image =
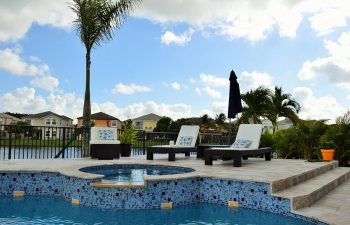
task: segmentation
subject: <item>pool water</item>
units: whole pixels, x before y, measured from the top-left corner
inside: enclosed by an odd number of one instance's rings
[[[104,166],[98,166],[88,167],[80,169],[81,171],[96,174],[104,175],[103,181],[112,182],[120,182],[132,184],[144,184],[144,176],[150,176],[169,175],[185,173],[194,171],[193,169],[180,167],[170,166],[165,166],[143,165],[106,165]]]
[[[81,206],[73,206],[67,201],[60,197],[27,196],[20,199],[15,199],[11,197],[0,197],[0,224],[5,225],[25,225],[29,224],[44,225],[50,224],[54,225],[58,224],[65,225],[98,225],[157,225],[239,225],[310,225],[312,224],[301,220],[265,212],[241,208],[228,208],[227,206],[203,203],[183,206],[165,210],[158,209],[146,210],[127,210],[105,209]]]

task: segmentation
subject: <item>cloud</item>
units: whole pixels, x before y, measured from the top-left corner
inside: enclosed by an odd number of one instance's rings
[[[229,83],[229,79],[223,78],[213,75],[201,73],[199,77],[200,77],[200,81],[204,83],[205,85],[215,87],[222,87],[227,86],[228,88]]]
[[[161,43],[165,44],[166,45],[174,44],[177,45],[184,45],[191,41],[191,38],[194,32],[195,31],[191,28],[188,29],[188,30],[183,33],[179,35],[177,35],[170,31],[166,31],[161,37]]]
[[[264,1],[248,0],[243,2],[239,0],[221,0],[219,5],[216,0],[200,0],[184,1],[170,0],[164,1],[152,0],[142,1],[141,6],[137,8],[133,15],[140,18],[145,18],[154,22],[163,24],[180,23],[185,23],[194,28],[202,31],[205,33],[211,32],[229,37],[230,39],[243,38],[253,42],[261,41],[276,29],[281,37],[287,37],[292,38],[296,36],[296,33],[304,17],[309,17],[311,28],[321,35],[331,32],[338,27],[344,27],[350,15],[349,11],[350,5],[349,1],[345,0],[325,0],[291,1],[268,0]]]
[[[76,96],[76,93],[60,93],[56,94],[52,93],[45,97],[38,95],[34,88],[26,87],[16,89],[12,92],[5,93],[0,96],[0,111],[6,111],[26,113],[37,113],[49,110],[59,114],[67,116],[74,119],[82,115],[83,103],[83,99]],[[92,113],[102,111],[123,120],[137,117],[149,113],[155,113],[159,115],[165,115],[175,119],[193,116],[191,111],[192,107],[189,105],[182,103],[171,104],[159,103],[152,101],[131,104],[124,107],[118,107],[114,102],[104,102],[100,103],[92,102]]]
[[[162,84],[163,86],[172,88],[174,90],[180,90],[184,88],[187,88],[187,86],[179,83],[178,82],[174,82],[170,83],[163,82]]]
[[[272,88],[272,80],[273,80],[272,76],[266,73],[256,72],[258,71],[249,72],[245,71],[241,73],[238,79],[239,84],[241,93],[244,93],[250,90],[258,88],[260,86],[264,86],[270,88]]]
[[[129,85],[125,85],[121,83],[118,84],[114,86],[116,87],[112,90],[112,93],[118,93],[123,94],[130,95],[134,94],[138,92],[148,92],[152,90],[148,87],[134,84],[133,83]]]
[[[51,1],[48,5],[46,0],[28,0],[24,1],[2,0],[1,2],[0,13],[1,17],[0,24],[0,42],[12,41],[16,41],[24,38],[26,34],[33,24],[46,25],[66,29],[70,28],[74,19],[74,15],[72,11],[68,7],[72,0],[60,1]]]
[[[324,40],[325,48],[328,50],[329,56],[306,61],[303,65],[301,69],[298,74],[298,78],[301,80],[312,80],[319,76],[326,76],[330,82],[335,85],[340,87],[344,87],[350,89],[350,32],[342,33],[338,40],[336,42],[328,40]]]
[[[201,91],[205,92],[206,93],[213,98],[221,98],[221,96],[222,96],[220,92],[207,86],[207,87],[202,88]]]
[[[14,49],[6,48],[7,49],[0,50],[0,70],[2,70],[18,76],[29,76],[44,75],[48,73],[49,69],[48,65],[44,64],[32,64],[25,62],[25,60],[21,58],[20,54],[21,54],[22,50],[19,46]],[[30,58],[33,59],[33,57]]]
[[[33,79],[30,83],[33,87],[36,87],[47,91],[52,92],[58,89],[59,83],[58,79],[52,76],[41,76]]]
[[[196,80],[194,78],[190,78],[189,82],[190,80],[190,83],[196,83]]]
[[[297,102],[301,103],[301,110],[299,116],[303,119],[314,119],[318,120],[323,119],[330,119],[330,122],[333,123],[335,122],[335,118],[345,113],[346,109],[341,105],[337,102],[336,98],[330,95],[322,96],[315,96],[313,92],[310,88],[304,87],[298,87],[293,89],[293,95]]]

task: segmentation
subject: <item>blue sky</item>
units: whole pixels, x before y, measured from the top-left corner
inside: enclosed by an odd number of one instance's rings
[[[144,0],[131,15],[120,31],[115,32],[114,39],[95,49],[92,54],[91,77],[91,98],[93,105],[92,112],[104,111],[121,119],[133,118],[151,112],[177,119],[181,117],[200,116],[206,113],[213,117],[218,113],[227,112],[228,80],[230,72],[233,68],[238,76],[242,92],[264,85],[268,87],[281,86],[286,92],[291,93],[302,106],[301,117],[307,119],[334,119],[347,111],[350,106],[350,4],[347,0],[297,1],[281,1],[271,0],[262,2],[253,0],[244,1],[224,0],[219,3],[214,0],[169,1],[153,0]],[[68,8],[69,1],[55,1],[29,0],[24,5],[18,1],[5,0],[0,2],[0,111],[7,111],[27,113],[37,113],[48,110],[74,118],[81,115],[85,84],[85,50],[77,35],[72,22],[75,16]]]

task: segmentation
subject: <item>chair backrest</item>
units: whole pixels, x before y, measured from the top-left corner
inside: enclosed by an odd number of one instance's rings
[[[179,146],[194,147],[196,143],[198,137],[199,131],[199,126],[197,125],[182,125],[176,141],[175,145]],[[191,140],[188,139],[188,137],[191,137]],[[186,144],[183,143],[186,142]],[[185,140],[186,139],[188,140]]]
[[[112,141],[117,141],[117,128],[103,127],[92,127],[91,130],[90,140],[93,141],[107,141],[105,142]]]
[[[242,139],[253,141],[252,142],[249,147],[250,148],[259,148],[259,145],[263,127],[262,124],[240,124],[238,132],[235,140]]]

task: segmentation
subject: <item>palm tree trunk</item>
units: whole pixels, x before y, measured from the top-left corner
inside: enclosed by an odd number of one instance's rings
[[[90,67],[91,63],[90,56],[90,49],[87,49],[86,58],[86,82],[85,93],[83,111],[83,126],[87,128],[90,128],[91,126],[91,111],[90,92]]]
[[[83,113],[83,127],[86,129],[90,129],[91,125],[91,112],[90,91],[90,67],[91,63],[90,56],[90,49],[87,49],[86,56],[86,83],[84,100]],[[84,132],[85,136],[84,134],[82,138],[83,143],[82,150],[82,157],[89,157],[90,155],[90,148],[89,141],[90,131],[88,132]]]

